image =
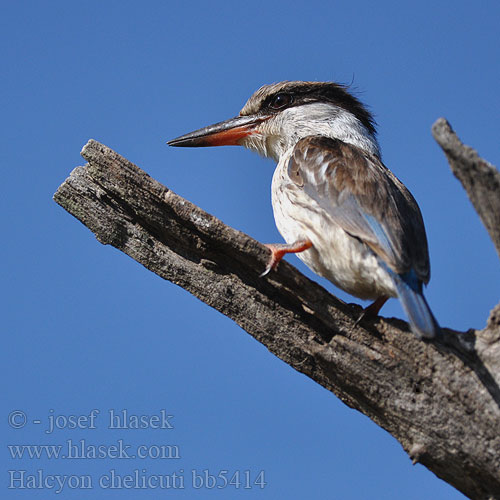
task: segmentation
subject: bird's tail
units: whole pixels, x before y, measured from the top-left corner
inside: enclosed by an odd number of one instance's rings
[[[440,328],[423,294],[422,283],[416,276],[413,270],[408,273],[393,276],[394,280],[400,300],[411,325],[413,331],[417,338],[433,338],[439,334]]]

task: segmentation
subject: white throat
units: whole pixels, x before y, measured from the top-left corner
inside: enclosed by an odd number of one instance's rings
[[[323,136],[338,139],[355,146],[379,157],[380,151],[376,138],[352,113],[330,103],[315,102],[308,104],[287,108],[272,118],[263,122],[258,128],[258,133],[249,136],[242,140],[242,145],[257,152],[263,156],[272,158],[276,161],[301,139],[310,136]]]

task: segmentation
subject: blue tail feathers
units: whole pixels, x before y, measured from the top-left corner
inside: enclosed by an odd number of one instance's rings
[[[433,338],[439,333],[440,328],[423,294],[423,285],[412,269],[410,272],[402,274],[391,273],[395,283],[399,298],[406,313],[414,333],[419,338]]]

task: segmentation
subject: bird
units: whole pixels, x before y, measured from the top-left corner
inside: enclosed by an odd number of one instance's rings
[[[440,328],[423,294],[423,288],[430,280],[430,264],[426,233],[421,212],[415,199],[407,188],[382,162],[374,117],[367,107],[351,92],[348,86],[336,82],[285,81],[261,86],[249,99],[236,117],[202,128],[168,141],[169,146],[192,147],[241,145],[277,162],[271,185],[273,210],[276,226],[287,243],[266,245],[272,253],[263,275],[274,269],[285,254],[294,253],[312,270],[352,296],[373,301],[362,314],[377,315],[390,296],[399,298],[414,334],[419,339],[432,339],[440,333]]]

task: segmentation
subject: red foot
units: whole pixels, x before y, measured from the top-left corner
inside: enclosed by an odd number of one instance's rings
[[[312,247],[312,244],[310,240],[299,240],[291,244],[265,244],[265,246],[271,250],[271,256],[269,261],[264,272],[260,275],[261,277],[267,275],[271,270],[275,269],[283,257],[288,253],[299,253],[308,249]]]

